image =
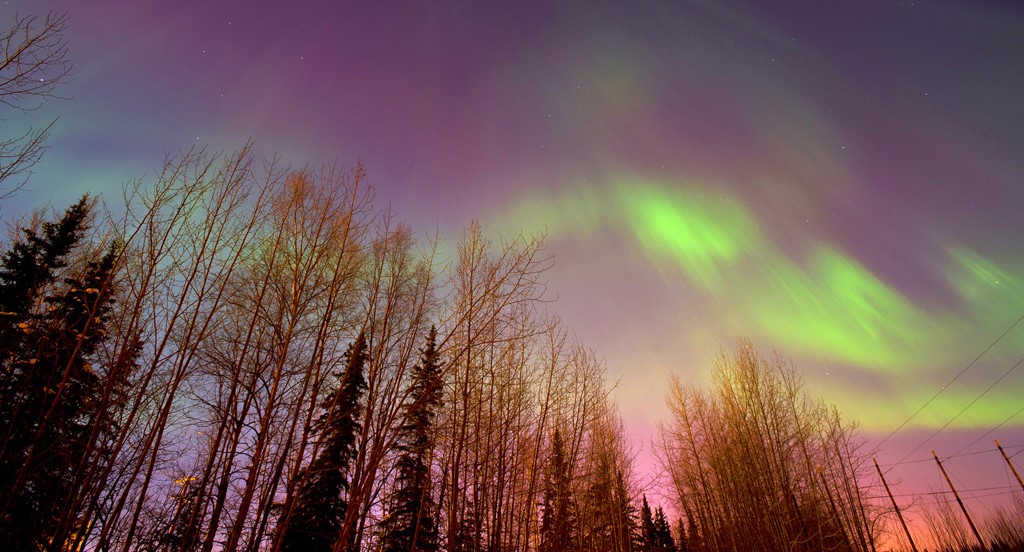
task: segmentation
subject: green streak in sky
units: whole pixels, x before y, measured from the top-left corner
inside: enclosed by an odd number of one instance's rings
[[[946,273],[949,284],[959,295],[962,305],[967,311],[967,317],[976,331],[981,341],[994,338],[1024,313],[1024,264],[1018,259],[1014,262],[1000,262],[989,259],[974,251],[960,246],[952,246],[946,249],[950,259]],[[1024,350],[1024,331],[1016,331],[1006,336],[1004,341],[1014,347],[1014,355]]]
[[[783,350],[808,352],[819,357],[886,371],[905,370],[910,362],[918,365],[923,360],[919,355],[926,350],[927,338],[940,329],[934,321],[898,292],[880,280],[859,263],[835,250],[826,249],[816,255],[809,270],[804,270],[775,251],[766,255],[771,282],[764,286],[756,287],[746,296],[746,307],[755,313],[763,330]]]
[[[502,209],[488,218],[489,226],[507,236],[520,234],[531,235],[545,235],[555,238],[568,235],[575,236],[586,236],[599,226],[606,213],[601,212],[605,200],[591,187],[581,185],[574,187],[570,193],[538,193],[525,195],[513,206]]]
[[[921,363],[920,353],[927,349],[925,339],[940,329],[935,322],[902,295],[855,260],[834,249],[826,248],[813,255],[806,269],[787,256],[764,236],[754,217],[741,203],[719,192],[714,195],[679,191],[679,185],[667,188],[640,181],[620,184],[619,190],[630,226],[644,250],[656,260],[676,265],[692,283],[712,293],[718,303],[742,324],[741,332],[766,335],[781,349],[880,370],[903,369],[908,362]]]
[[[645,252],[660,264],[678,267],[689,283],[709,292],[716,306],[740,333],[768,338],[773,344],[786,351],[883,372],[910,371],[926,365],[941,355],[940,346],[955,334],[956,322],[951,316],[926,312],[853,258],[829,246],[818,246],[808,260],[799,262],[789,257],[764,234],[752,213],[741,202],[719,191],[713,194],[692,187],[685,191],[677,182],[670,186],[637,179],[620,183],[617,187],[628,223]]]
[[[961,247],[949,247],[948,253],[952,262],[951,267],[947,273],[950,284],[960,295],[966,301],[972,302],[993,300],[1000,295],[1021,297],[1024,290],[1024,286],[1020,278],[1014,276],[1012,269],[1003,267],[971,250]]]
[[[762,340],[799,360],[804,369],[815,371],[815,361],[875,373],[883,388],[820,388],[827,399],[837,400],[868,428],[892,428],[932,395],[936,386],[959,367],[1024,312],[1024,260],[1011,263],[988,259],[964,247],[949,247],[943,264],[949,289],[957,298],[950,304],[919,305],[835,245],[813,239],[781,249],[763,229],[753,211],[734,195],[693,182],[628,177],[613,179],[605,186],[582,182],[559,193],[533,193],[499,212],[497,226],[547,232],[554,239],[594,240],[607,238],[607,232],[632,237],[655,269],[661,271],[666,285],[690,303],[678,313],[688,323]],[[1011,386],[995,389],[955,421],[953,427],[992,427],[1020,406]],[[940,427],[981,391],[976,384],[949,390],[913,421],[920,427]],[[995,357],[982,363],[990,382],[1005,370],[1003,358],[1015,362],[1024,351],[1024,331],[1006,337]],[[931,381],[913,390],[895,381]],[[698,344],[713,349],[716,343]]]
[[[1009,385],[995,388],[964,411],[984,388],[952,388],[935,398],[928,407],[912,420],[908,427],[929,428],[940,428],[956,416],[950,427],[959,428],[991,428],[1005,422],[1007,418],[1020,409],[1019,377]],[[842,405],[844,418],[858,420],[862,428],[871,431],[890,430],[899,425],[932,397],[936,389],[935,384],[908,386],[894,384],[892,388],[897,392],[874,392],[866,393],[861,389],[837,387],[821,388],[820,392],[827,393],[829,399]],[[1011,427],[1020,423],[1020,418]]]
[[[725,272],[753,249],[758,237],[758,230],[747,210],[740,204],[727,198],[710,199],[703,193],[671,191],[640,181],[620,183],[617,189],[625,209],[628,222],[641,245],[650,256],[676,262],[693,283],[712,291],[718,290]]]

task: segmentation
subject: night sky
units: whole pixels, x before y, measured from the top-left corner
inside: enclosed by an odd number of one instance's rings
[[[70,98],[3,121],[5,136],[59,116],[49,150],[24,191],[0,205],[4,217],[48,203],[61,209],[86,191],[116,203],[123,182],[152,177],[165,155],[195,146],[231,151],[252,138],[260,155],[278,154],[296,166],[364,162],[378,200],[425,237],[438,230],[452,245],[463,227],[476,218],[492,236],[544,232],[556,265],[548,276],[548,294],[564,321],[606,360],[621,411],[645,463],[671,372],[699,386],[707,381],[713,357],[742,335],[791,359],[810,389],[859,422],[884,463],[991,449],[997,436],[1013,455],[1024,444],[1024,371],[1024,322],[1013,329],[892,438],[882,441],[1024,314],[1024,7],[1014,2],[464,2],[261,2],[197,0],[156,2],[4,1],[1,14],[69,12],[74,81],[62,91]],[[1011,483],[1000,457],[987,453],[954,457],[948,465],[966,488],[999,488]],[[940,486],[935,466],[916,462],[892,469],[905,493]]]

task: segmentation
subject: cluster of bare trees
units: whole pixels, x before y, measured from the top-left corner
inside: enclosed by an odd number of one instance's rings
[[[867,480],[869,472],[861,442],[854,435],[853,426],[842,422],[836,410],[806,396],[797,373],[778,356],[765,357],[757,353],[748,341],[740,340],[732,357],[722,352],[716,361],[712,386],[707,392],[673,381],[669,401],[672,419],[661,427],[660,451],[673,488],[673,496],[687,521],[686,538],[692,550],[873,550],[876,529],[871,509],[862,496],[860,482]]]
[[[1024,496],[1017,494],[1009,501],[1002,504],[988,504],[987,513],[979,518],[976,511],[972,515],[958,493],[948,494],[932,491],[927,494],[928,501],[916,500],[914,505],[923,519],[927,532],[923,535],[911,536],[917,540],[921,538],[937,550],[952,551],[988,550],[1004,552],[1024,550]],[[997,440],[996,444],[1000,454],[1019,484],[1023,487],[1016,468]],[[941,468],[944,475],[948,468]]]
[[[280,549],[309,468],[327,445],[319,435],[346,368],[346,350],[362,339],[361,385],[352,414],[352,456],[340,470],[343,506],[329,542],[337,550],[378,550],[396,504],[399,458],[408,448],[410,409],[416,406],[415,375],[431,327],[436,327],[436,355],[441,391],[430,407],[430,434],[418,432],[425,476],[417,478],[438,538],[421,549],[474,550],[527,550],[541,546],[541,506],[554,431],[564,442],[564,468],[572,487],[576,546],[586,550],[628,550],[629,505],[634,497],[630,453],[598,359],[546,312],[542,275],[550,264],[539,239],[521,238],[492,244],[475,224],[464,232],[451,262],[439,261],[435,243],[415,241],[410,230],[375,208],[362,170],[287,171],[272,163],[256,163],[247,148],[233,155],[211,156],[194,151],[168,161],[154,185],[130,184],[123,205],[95,215],[82,255],[107,252],[107,280],[95,285],[111,297],[94,350],[82,359],[99,381],[79,414],[94,431],[86,451],[67,455],[67,474],[54,521],[31,538],[51,549],[151,550]],[[57,283],[47,294],[67,293]]]

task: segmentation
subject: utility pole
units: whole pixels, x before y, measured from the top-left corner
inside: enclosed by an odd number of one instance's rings
[[[913,552],[918,552],[916,546],[900,510],[878,465],[877,460],[873,458],[874,465],[893,506],[910,544],[911,548]]]
[[[1005,452],[1001,446],[998,440],[996,438],[995,443],[1007,464],[1020,485],[1024,490],[1024,481],[1022,481],[1021,477],[1016,470],[1014,466]]]
[[[937,456],[934,450],[932,450],[933,456],[942,474],[946,480],[967,520],[970,527],[975,536],[978,540],[982,549],[985,549],[985,543],[975,525],[960,497],[952,483],[940,460]]]

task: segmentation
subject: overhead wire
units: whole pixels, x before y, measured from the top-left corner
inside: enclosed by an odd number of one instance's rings
[[[962,415],[997,385],[1012,373],[1015,369],[1024,364],[1024,356],[1012,366],[961,410],[922,442],[904,456],[901,461],[907,458],[921,448]]]
[[[1023,314],[1001,334],[987,347],[969,363],[962,369],[948,382],[944,385],[901,424],[883,439],[879,442],[878,446],[884,444],[919,414],[946,390],[951,385],[956,382],[959,378],[971,368],[986,354],[1019,324],[1024,320],[1024,314]]]
[[[1014,418],[1024,412],[1024,407],[1022,407],[998,424],[983,434],[967,445],[963,447],[954,454],[958,454],[963,451],[971,447],[977,443],[982,439],[990,435],[995,431],[1000,428]]]
[[[940,459],[944,461],[949,459],[961,457],[977,455],[998,452],[998,448],[993,448],[976,451],[966,452],[962,452],[971,446],[969,445],[950,455],[940,455]],[[933,462],[934,458],[930,456],[911,460],[903,459],[899,461],[887,463],[879,463],[879,467],[892,467],[900,465],[912,464],[928,462]],[[1024,450],[1024,445],[1007,445],[1002,448],[1007,451],[1011,450],[1020,449]],[[1024,408],[1020,411],[1024,412]],[[976,440],[972,445],[978,441]]]
[[[980,498],[973,489],[966,488],[960,491],[962,493],[966,493],[968,498],[979,501],[981,508],[985,510],[988,515],[993,514],[987,502],[979,499],[986,497],[983,494]],[[950,473],[950,477],[956,481],[958,485],[962,487],[964,486],[963,482],[959,479],[955,473]]]
[[[995,491],[999,491],[1004,494],[1019,493],[1023,492],[1018,485],[1008,485],[1004,486],[987,487],[967,489],[958,489],[958,492],[969,493]],[[936,491],[930,491],[907,493],[892,493],[893,498],[910,498],[922,496],[930,496],[953,495],[953,490],[940,490]],[[870,496],[864,497],[870,499],[887,498],[889,495],[881,495],[877,496]],[[984,498],[985,494],[974,498]]]
[[[955,499],[948,496],[936,496],[931,500],[924,501],[909,505],[903,508],[918,506],[931,506],[941,504],[950,504],[955,502]],[[977,498],[980,502],[984,503],[984,499],[991,499],[992,497],[1001,496],[1012,495],[1016,493],[1021,493],[1018,486],[1017,490],[1012,489],[1001,491],[996,491],[978,495]],[[884,496],[879,498],[885,498]]]

